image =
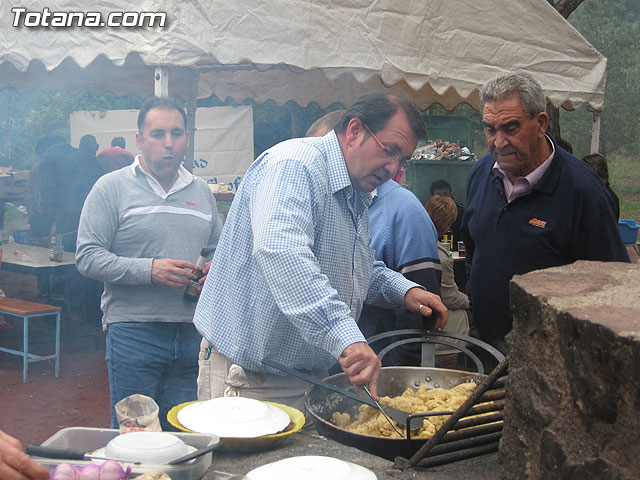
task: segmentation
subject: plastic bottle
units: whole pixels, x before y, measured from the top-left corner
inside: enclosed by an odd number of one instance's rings
[[[194,271],[195,278],[191,279],[189,284],[186,288],[183,296],[185,300],[192,302],[197,302],[200,293],[199,290],[199,280],[204,276],[203,269],[206,262],[206,258],[208,254],[208,248],[202,248],[200,255],[196,263],[196,268]]]

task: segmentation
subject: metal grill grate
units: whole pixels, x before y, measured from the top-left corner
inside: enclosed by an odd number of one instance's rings
[[[402,469],[417,466],[425,467],[443,464],[491,452],[497,451],[503,425],[504,391],[505,376],[507,369],[507,360],[503,359],[500,363],[491,373],[473,392],[463,405],[458,408],[438,431],[408,460],[402,457],[396,457],[396,467]],[[409,435],[406,441],[411,441]],[[417,413],[415,417],[421,416]]]

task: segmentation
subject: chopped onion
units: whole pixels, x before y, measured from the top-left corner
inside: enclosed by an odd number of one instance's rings
[[[68,463],[60,463],[50,474],[50,480],[77,480],[79,472],[77,468],[73,465]]]

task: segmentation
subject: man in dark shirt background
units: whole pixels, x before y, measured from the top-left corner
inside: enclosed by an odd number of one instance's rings
[[[81,210],[87,195],[99,177],[104,173],[97,160],[96,155],[98,145],[93,135],[86,135],[81,138],[78,148],[74,148],[67,142],[50,147],[44,155],[40,168],[42,196],[42,203],[51,207],[54,217],[54,233],[63,235],[63,243],[66,251],[75,252],[77,232]]]
[[[65,251],[75,252],[80,215],[87,195],[95,183],[104,173],[96,157],[98,145],[94,135],[86,135],[81,138],[78,149],[67,143],[55,145],[47,149],[40,166],[40,176],[42,196],[42,204],[50,206],[53,216],[53,234],[61,235]],[[100,283],[81,276],[76,269],[55,276],[54,286],[64,297],[65,314],[70,314],[72,318],[78,316],[82,321],[93,323],[100,320],[100,296],[103,288]]]

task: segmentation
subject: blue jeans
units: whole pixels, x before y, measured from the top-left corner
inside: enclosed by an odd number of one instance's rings
[[[160,423],[163,430],[176,430],[167,421],[167,413],[173,406],[197,399],[198,354],[201,337],[192,323],[144,322],[121,322],[108,325],[106,339],[106,361],[109,373],[111,414],[111,428],[118,428],[114,405],[127,396],[134,394],[142,394],[153,398],[160,407]]]

